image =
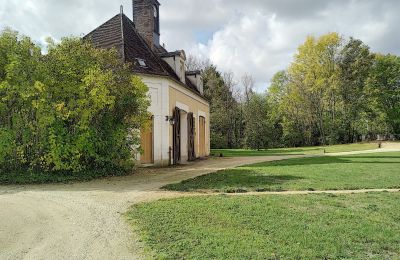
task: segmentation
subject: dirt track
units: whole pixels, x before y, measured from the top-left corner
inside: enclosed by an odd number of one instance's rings
[[[164,192],[157,190],[164,185],[223,169],[251,163],[284,159],[294,156],[281,157],[257,157],[212,159],[177,168],[167,169],[150,169],[142,170],[137,174],[131,176],[70,185],[12,186],[0,187],[0,259],[138,259],[142,253],[140,245],[121,216],[132,204],[161,198],[174,197],[182,194],[171,192]]]
[[[206,195],[207,194],[186,194],[160,191],[159,188],[167,184],[176,182],[224,169],[252,163],[271,161],[304,156],[269,156],[267,157],[254,157],[211,159],[176,168],[162,169],[142,169],[135,175],[119,178],[114,178],[70,185],[12,186],[0,186],[0,259],[139,259],[143,254],[140,244],[126,223],[121,215],[133,204],[163,198],[170,198],[180,196]],[[394,144],[379,151],[400,151],[400,144]],[[276,193],[281,195],[319,193],[320,192],[298,192]],[[339,193],[368,192],[366,191],[335,191]],[[247,193],[247,195],[275,194],[273,193]],[[366,153],[364,152],[353,152],[346,154]]]

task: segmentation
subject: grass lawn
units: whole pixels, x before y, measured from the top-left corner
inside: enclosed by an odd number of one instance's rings
[[[400,193],[372,193],[352,195],[256,196],[231,197],[227,196],[212,196],[172,199],[137,205],[127,213],[128,220],[140,234],[151,258],[162,259],[400,259]]]
[[[237,157],[252,156],[285,155],[291,155],[295,154],[304,155],[324,154],[324,149],[326,153],[335,153],[342,152],[359,151],[377,149],[378,147],[378,143],[358,143],[354,144],[337,145],[322,147],[323,146],[317,147],[291,148],[272,149],[259,151],[255,150],[231,149],[216,149],[211,151],[211,155],[218,156],[221,154],[225,157]]]
[[[400,188],[400,152],[392,152],[390,153],[382,153],[366,154],[347,156],[332,156],[308,158],[301,158],[255,164],[217,172],[163,187],[164,189],[178,191],[185,191],[208,190],[228,192],[265,191],[304,190],[332,190],[386,188]]]

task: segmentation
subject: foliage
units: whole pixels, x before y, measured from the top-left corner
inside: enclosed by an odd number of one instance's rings
[[[362,41],[351,38],[346,42],[337,33],[331,33],[318,38],[308,37],[304,44],[300,46],[294,60],[287,71],[279,72],[275,75],[267,92],[268,99],[271,109],[270,123],[275,126],[270,135],[274,134],[282,146],[297,146],[319,145],[357,142],[361,140],[362,136],[373,139],[379,134],[399,134],[398,126],[400,101],[398,95],[400,71],[398,65],[399,58],[392,55],[385,56],[372,54],[367,46]]]
[[[20,36],[15,32],[7,30],[0,35],[0,125],[1,147],[0,158],[1,174],[12,172],[84,172],[99,169],[129,170],[132,165],[132,147],[139,144],[139,138],[133,129],[139,129],[146,118],[148,105],[147,88],[139,79],[133,76],[129,67],[122,62],[116,51],[96,49],[89,44],[77,38],[67,38],[57,45],[49,41],[48,55],[42,55],[41,50],[26,37]]]
[[[230,148],[239,147],[241,142],[242,120],[242,112],[237,100],[234,98],[233,94],[234,83],[229,78],[230,74],[222,75],[214,66],[210,65],[204,68],[203,74],[204,86],[204,92],[205,96],[210,103],[211,137],[211,148]]]
[[[366,92],[366,82],[369,76],[374,57],[370,52],[368,47],[361,41],[350,38],[350,41],[342,48],[338,63],[340,68],[340,83],[338,91],[339,96],[342,107],[339,116],[341,117],[339,126],[340,131],[337,135],[337,141],[348,143],[353,142],[357,140],[357,135],[363,130],[356,126],[358,123],[363,121],[363,112],[366,111],[367,105],[369,101]]]
[[[400,214],[398,204],[400,194],[375,193],[371,194],[334,195],[284,196],[227,196],[191,197],[158,201],[135,206],[127,215],[128,220],[136,230],[139,230],[142,239],[151,253],[150,258],[161,259],[396,259],[400,257],[400,226],[398,221]]]
[[[208,61],[202,61],[191,58],[189,62],[192,69],[203,69],[203,76],[205,84],[205,94],[211,105],[211,149],[238,148],[265,149],[279,147],[297,147],[353,143],[367,140],[376,140],[378,135],[384,135],[389,138],[400,137],[400,58],[394,55],[382,55],[372,53],[369,47],[360,40],[352,38],[347,40],[335,33],[329,33],[318,38],[310,36],[300,47],[288,69],[275,74],[267,91],[263,94],[254,92],[254,79],[248,74],[243,75],[239,92],[233,79],[235,75],[224,76]]]
[[[269,133],[273,131],[273,129],[269,123],[268,117],[268,113],[269,109],[268,104],[265,99],[266,99],[265,95],[257,94],[252,94],[249,98],[247,105],[245,107],[245,113],[246,123],[244,129],[245,143],[247,147],[254,149],[261,149],[269,146],[269,144],[273,141],[268,138],[270,137]]]
[[[378,110],[383,112],[384,122],[387,126],[390,129],[386,132],[400,134],[400,57],[393,55],[377,55],[374,63],[372,67],[372,71],[368,83],[369,88],[368,88],[372,101],[372,106],[375,106]]]
[[[233,191],[272,191],[295,190],[346,190],[367,189],[400,188],[400,177],[397,172],[400,165],[400,153],[387,153],[369,154],[350,156],[335,156],[304,158],[299,158],[280,161],[262,163],[224,170],[207,175],[184,181],[178,184],[171,184],[163,187],[168,190],[181,191],[210,190],[228,192]]]

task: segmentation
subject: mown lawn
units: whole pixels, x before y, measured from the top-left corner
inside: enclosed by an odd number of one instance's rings
[[[225,170],[184,181],[180,183],[167,185],[163,189],[178,191],[186,191],[209,190],[223,192],[269,191],[300,190],[340,190],[361,189],[384,188],[400,188],[400,152],[393,152],[391,153],[378,153],[347,156],[330,156],[292,159],[280,161],[262,163],[240,167],[233,169]]]
[[[213,196],[172,199],[137,205],[126,214],[135,231],[139,232],[151,258],[162,259],[400,259],[400,193],[371,193],[352,195],[256,196]]]
[[[233,149],[215,149],[211,151],[211,154],[215,156],[220,156],[221,154],[225,157],[242,157],[249,156],[288,155],[298,154],[299,155],[313,155],[324,154],[324,150],[327,153],[334,153],[355,151],[359,151],[376,149],[379,147],[378,143],[357,143],[355,144],[350,144],[340,145],[312,147],[294,148],[287,148],[275,149],[261,150],[259,151],[255,150]]]

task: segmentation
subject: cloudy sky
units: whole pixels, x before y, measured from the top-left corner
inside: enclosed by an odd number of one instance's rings
[[[252,74],[256,80],[258,90],[262,91],[268,87],[271,76],[279,70],[285,69],[292,59],[298,45],[302,43],[307,35],[318,35],[335,31],[346,37],[353,36],[364,41],[376,52],[400,54],[400,1],[396,0],[247,0],[204,0],[200,1],[186,0],[161,0],[161,41],[166,44],[168,50],[184,49],[189,53],[208,58],[223,71],[233,71],[238,78],[245,73]],[[0,0],[0,28],[7,26],[31,37],[39,43],[43,43],[45,38],[50,36],[56,39],[70,35],[82,36],[87,33],[119,12],[119,7],[122,3],[126,14],[131,18],[132,6],[131,0]]]

